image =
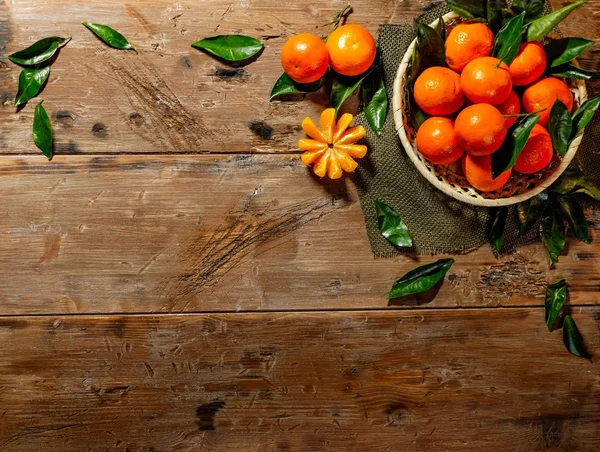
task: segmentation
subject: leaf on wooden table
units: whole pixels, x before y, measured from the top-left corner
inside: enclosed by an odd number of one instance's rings
[[[45,62],[53,57],[56,52],[60,47],[65,45],[69,42],[71,38],[53,37],[49,37],[40,40],[25,49],[12,54],[8,56],[11,61],[22,66],[35,66]]]
[[[40,101],[35,108],[32,131],[33,139],[35,144],[50,161],[53,155],[53,133],[50,119],[45,109],[42,104],[43,101]]]
[[[552,331],[557,318],[566,300],[567,292],[567,286],[566,281],[563,279],[547,286],[546,290],[544,306],[545,306],[545,321],[549,332]]]
[[[490,216],[490,226],[488,232],[488,239],[492,247],[495,251],[499,253],[502,247],[504,235],[505,226],[508,214],[508,208],[504,206],[505,207],[501,207],[493,209]]]
[[[522,41],[523,33],[523,24],[525,13],[523,12],[510,20],[500,29],[495,38],[492,55],[508,65],[512,63],[517,54]]]
[[[539,17],[543,12],[545,0],[514,0],[511,5],[511,9],[518,14],[525,12],[525,19],[533,19]]]
[[[578,202],[573,196],[565,195],[556,197],[563,215],[569,223],[570,226],[577,239],[585,243],[590,243],[589,229],[583,210]]]
[[[388,107],[388,101],[387,94],[383,79],[380,70],[374,69],[365,79],[361,87],[361,99],[364,106],[364,114],[371,127],[376,134],[380,135],[387,115]]]
[[[517,204],[517,215],[519,223],[519,229],[521,236],[531,229],[536,222],[540,219],[548,201],[549,197],[546,192],[542,192],[537,195],[524,202]]]
[[[539,115],[529,115],[519,120],[510,127],[503,143],[499,150],[492,154],[492,177],[495,179],[503,173],[513,167],[516,161],[526,144],[532,129],[539,120]]]
[[[284,72],[276,82],[272,89],[269,99],[270,101],[284,95],[304,94],[317,91],[325,84],[325,76],[313,83],[309,84],[300,84],[294,81]]]
[[[553,147],[559,156],[564,157],[568,147],[573,126],[571,115],[564,103],[557,98],[551,108],[549,120],[548,129],[552,142]]]
[[[92,23],[86,22],[82,22],[82,26],[83,25],[90,30],[99,38],[105,43],[110,46],[117,49],[124,50],[135,50],[135,47],[129,43],[127,39],[120,33],[112,28],[106,25]]]
[[[256,55],[263,49],[264,45],[261,41],[254,38],[242,35],[220,35],[218,36],[206,38],[190,44],[194,47],[202,50],[230,62],[238,62],[246,60]]]
[[[572,133],[570,137],[571,142],[576,136],[580,134],[586,125],[590,122],[594,115],[600,105],[600,96],[596,96],[596,97],[586,100],[578,109],[573,115],[572,120],[573,127],[572,128]]]
[[[392,244],[401,247],[410,247],[413,245],[411,235],[405,223],[401,219],[395,210],[388,205],[378,200],[373,200],[377,213],[378,227],[381,234],[384,237]]]
[[[541,240],[548,252],[552,265],[558,261],[558,259],[564,248],[565,240],[565,225],[559,210],[554,206],[551,205],[546,208],[541,217],[540,230],[540,236]]]
[[[23,68],[19,77],[19,85],[17,95],[15,99],[15,107],[26,103],[39,94],[50,73],[50,65],[39,68]]]
[[[540,41],[555,27],[575,9],[584,4],[586,0],[580,0],[564,7],[532,21],[527,28],[527,41]]]
[[[343,76],[333,72],[332,81],[332,86],[330,96],[330,103],[337,113],[343,104],[357,89],[368,74],[369,72],[365,74],[357,76]]]
[[[591,46],[594,42],[586,39],[574,37],[567,38],[557,39],[551,41],[547,44],[544,47],[547,59],[547,67],[556,67],[568,63],[575,58],[582,54],[587,48]]]
[[[583,342],[583,338],[577,327],[576,323],[570,315],[566,315],[564,319],[563,330],[563,341],[568,351],[572,354],[579,357],[585,358],[589,358],[589,355],[586,351]]]
[[[435,262],[418,267],[408,272],[401,278],[395,282],[387,298],[391,299],[414,294],[423,292],[430,289],[443,279],[445,275],[454,262],[454,259],[450,258],[448,259],[441,259]]]

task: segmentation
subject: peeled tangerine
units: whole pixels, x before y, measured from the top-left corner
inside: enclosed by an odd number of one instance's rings
[[[353,115],[347,113],[343,114],[337,122],[335,109],[331,108],[323,111],[320,118],[320,130],[312,119],[307,116],[302,123],[302,128],[309,137],[299,140],[298,145],[301,150],[305,151],[302,156],[302,162],[308,166],[312,164],[314,173],[320,177],[327,176],[332,179],[340,179],[343,171],[353,172],[358,165],[353,158],[363,158],[367,152],[367,146],[354,144],[364,137],[367,131],[361,126],[348,128],[353,119]]]

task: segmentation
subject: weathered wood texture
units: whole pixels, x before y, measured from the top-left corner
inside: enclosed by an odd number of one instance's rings
[[[58,157],[49,165],[43,157],[5,157],[0,168],[0,297],[2,314],[34,313],[147,312],[383,308],[388,306],[386,295],[394,281],[419,263],[431,261],[437,257],[374,259],[370,250],[361,211],[353,185],[347,180],[325,183],[315,180],[295,156],[229,156],[178,156]],[[487,246],[465,256],[455,256],[457,261],[436,297],[426,294],[392,302],[392,307],[453,307],[458,306],[541,305],[545,286],[565,276],[569,281],[572,304],[597,304],[599,300],[598,242],[588,246],[571,239],[568,251],[553,270],[549,270],[547,255],[540,243],[531,244],[502,259],[495,259]],[[594,240],[600,227],[597,212],[590,212]]]
[[[375,313],[235,314],[195,316],[0,318],[0,401],[0,450],[5,451],[79,451],[83,450],[176,451],[406,451],[414,450],[515,451],[597,451],[600,440],[599,364],[571,356],[564,349],[560,332],[546,332],[541,309],[504,309],[488,310],[448,310]],[[573,313],[592,351],[598,349],[598,312],[588,308]]]
[[[289,152],[297,149],[297,139],[302,135],[299,125],[305,114],[316,116],[328,101],[323,93],[311,94],[305,102],[268,102],[269,91],[281,72],[279,52],[286,39],[299,32],[315,32],[326,35],[326,29],[315,30],[315,26],[328,22],[345,2],[329,0],[317,2],[301,1],[276,3],[270,0],[241,0],[185,1],[157,0],[125,3],[114,0],[91,1],[54,0],[42,2],[0,2],[0,153],[39,153],[31,141],[32,104],[17,113],[11,103],[17,91],[19,69],[4,57],[44,36],[71,35],[74,39],[61,52],[52,69],[50,80],[41,97],[52,116],[56,130],[56,150],[58,154],[92,153]],[[215,34],[240,32],[264,39],[267,47],[258,60],[244,68],[230,69],[189,45],[197,39]],[[363,24],[375,35],[380,23],[408,23],[427,6],[428,2],[383,0],[355,0],[351,22]],[[563,25],[564,34],[596,39],[600,32],[597,17],[600,1],[593,0],[574,12]],[[110,24],[127,36],[140,49],[138,54],[110,49],[101,43],[79,23],[83,20]],[[598,70],[600,65],[598,46],[594,46],[581,61],[585,66]],[[561,1],[553,0],[555,7],[563,6]]]

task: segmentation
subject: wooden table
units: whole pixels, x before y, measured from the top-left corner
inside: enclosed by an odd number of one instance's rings
[[[390,306],[385,297],[394,280],[427,258],[373,259],[354,185],[347,178],[337,182],[317,181],[301,163],[296,145],[303,116],[316,117],[327,101],[321,92],[301,102],[267,102],[270,89],[281,72],[278,53],[285,39],[329,21],[344,2],[244,0],[181,1],[49,0],[41,3],[0,1],[0,414],[0,450],[5,451],[406,451],[410,450],[521,451],[598,451],[600,442],[599,289],[600,211],[588,211],[595,241],[589,246],[570,239],[568,251],[552,271],[538,242],[496,260],[487,247],[458,257],[436,298],[417,296]],[[54,35],[74,37],[57,59],[42,97],[55,127],[56,157],[49,163],[31,143],[32,103],[16,113],[13,105],[19,71],[5,56],[40,38]],[[566,353],[560,332],[547,333],[542,308],[545,285],[564,277],[570,282],[569,305],[594,359],[585,361]],[[227,68],[189,45],[202,36],[241,32],[264,39],[267,48],[257,61],[243,68]],[[355,0],[351,22],[364,24],[375,34],[380,23],[408,23],[429,4],[415,1]],[[592,0],[572,14],[562,28],[567,36],[600,37],[600,0]],[[139,49],[138,54],[108,49],[78,23],[83,20],[109,24],[127,36]],[[600,70],[600,47],[594,46],[581,61],[591,69]]]

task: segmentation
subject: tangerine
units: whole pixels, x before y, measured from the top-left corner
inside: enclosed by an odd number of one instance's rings
[[[567,108],[569,112],[572,112],[573,106],[573,96],[567,85],[563,81],[553,77],[546,77],[530,85],[523,93],[523,107],[525,111],[529,113],[541,110],[538,114],[540,117],[538,124],[544,126],[548,124],[550,111],[556,99],[559,99]]]
[[[494,179],[492,177],[491,163],[492,157],[491,155],[477,156],[465,154],[462,163],[463,172],[468,182],[475,188],[483,192],[498,191],[504,186],[510,177],[512,169],[507,170]]]
[[[501,104],[497,106],[498,110],[504,115],[511,115],[520,114],[521,108],[520,100],[517,94],[513,90],[507,99]],[[505,125],[507,129],[513,125],[519,118],[515,116],[516,117],[505,117]]]
[[[538,172],[550,164],[553,157],[553,150],[551,138],[547,130],[538,124],[533,127],[525,146],[516,161],[514,169],[520,173],[525,174],[530,174]]]
[[[445,165],[456,162],[462,155],[464,151],[458,144],[453,120],[443,117],[430,117],[419,127],[416,137],[417,146],[419,150],[432,164]]]
[[[493,105],[498,105],[504,102],[508,97],[512,89],[512,78],[507,65],[496,58],[492,57],[479,57],[471,61],[466,65],[461,74],[461,86],[464,92],[465,96],[475,103],[487,103]]]
[[[513,85],[520,86],[529,85],[542,76],[546,68],[546,54],[542,45],[537,41],[529,41],[521,44],[518,51],[517,55],[509,66],[509,70],[512,77]]]
[[[460,73],[469,62],[478,57],[490,56],[492,50],[494,41],[494,34],[485,24],[478,22],[471,23],[461,23],[454,27],[448,36],[445,42],[445,49],[446,61],[449,67],[455,71]]]
[[[465,149],[467,153],[477,156],[489,155],[499,149],[505,138],[507,131],[504,117],[500,111],[495,107],[489,104],[474,104],[463,109],[458,115],[455,121],[455,130],[458,140],[459,146]]]
[[[316,82],[326,73],[329,62],[329,55],[326,47],[323,41],[316,35],[308,33],[304,33],[291,37],[283,46],[281,52],[281,63],[286,74],[293,80],[298,83],[305,84]]]
[[[424,70],[415,81],[413,91],[415,100],[420,109],[431,115],[438,116],[449,115],[457,111],[462,105],[464,101],[464,96],[461,88],[460,77],[457,73],[447,68],[436,66]]]
[[[331,68],[336,72],[342,75],[349,76],[355,76],[366,72],[372,65],[376,57],[377,51],[375,40],[369,32],[362,26],[354,24],[348,24],[339,27],[331,33],[327,39],[326,45],[329,55]]]

